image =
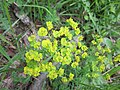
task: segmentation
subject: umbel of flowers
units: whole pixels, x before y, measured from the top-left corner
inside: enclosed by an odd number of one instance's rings
[[[85,45],[84,38],[81,33],[80,29],[78,27],[78,23],[76,22],[71,18],[70,18],[65,21],[70,25],[68,26],[64,26],[57,30],[55,29],[51,21],[47,22],[46,23],[46,27],[40,27],[40,28],[37,33],[39,37],[39,40],[38,37],[36,35],[32,35],[28,37],[28,41],[30,42],[30,46],[29,50],[25,53],[26,65],[24,68],[24,73],[34,77],[39,76],[41,72],[44,73],[44,72],[47,73],[47,77],[48,77],[53,80],[59,77],[60,79],[61,77],[61,81],[65,83],[71,81],[75,77],[74,73],[70,72],[69,74],[66,74],[65,70],[68,69],[63,67],[65,66],[69,66],[75,69],[78,67],[80,67],[81,60],[86,60],[86,59],[89,55],[88,51],[88,47]],[[109,53],[111,52],[109,48],[107,48],[103,49],[101,45],[102,41],[103,41],[102,38],[101,39],[99,35],[95,36],[97,37],[96,40],[93,40],[92,43],[95,48],[97,47],[97,48],[94,53],[97,59],[95,60],[97,61],[92,62],[92,77],[96,78],[97,77],[100,75],[97,73],[96,72],[96,66],[99,61],[100,63],[98,68],[97,66],[97,70],[98,72],[102,72],[105,70],[105,66],[104,59],[106,59],[106,58],[103,54],[107,52]],[[89,77],[90,77],[90,73],[85,74]]]

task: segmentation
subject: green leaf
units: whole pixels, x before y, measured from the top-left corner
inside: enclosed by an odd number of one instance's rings
[[[116,43],[116,47],[120,49],[120,38],[118,39],[117,39]]]
[[[89,18],[88,15],[85,15],[84,18],[86,20],[90,19]]]
[[[106,75],[107,74],[111,75],[110,76],[114,74],[119,71],[120,71],[120,66],[118,66],[111,69],[111,70],[104,74],[104,78]]]
[[[104,43],[105,43],[107,47],[112,48],[113,46],[112,41],[108,38],[104,38]]]
[[[22,0],[18,0],[16,1],[18,5],[23,5],[24,2]]]
[[[111,12],[115,13],[115,9],[114,5],[111,5],[110,10]]]

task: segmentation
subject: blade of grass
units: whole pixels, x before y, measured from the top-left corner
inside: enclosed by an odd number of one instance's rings
[[[7,58],[8,61],[11,61],[11,59],[8,55],[7,53],[1,45],[0,46],[0,53]]]
[[[25,51],[22,51],[18,53],[11,59],[12,60],[8,62],[6,66],[7,67],[8,67],[16,60],[20,60],[22,56],[23,56]]]
[[[1,33],[0,36],[1,41],[2,40],[1,42],[0,40],[0,44],[2,41],[5,42],[8,44],[10,44],[10,42],[6,40],[5,35],[4,37]]]
[[[51,12],[45,7],[44,6],[32,5],[19,5],[19,7],[23,7],[21,6],[26,7],[33,7],[40,8],[45,10],[52,16],[53,16]]]
[[[36,8],[35,7],[33,8],[34,14],[34,20],[35,22],[36,14]],[[36,5],[36,4],[35,0],[34,0],[33,4]]]
[[[8,19],[9,25],[10,23],[10,28],[12,31],[13,32],[15,31],[13,30],[11,20],[8,8],[6,1],[6,0],[3,1],[3,2],[6,14],[6,15]]]
[[[15,21],[12,25],[12,27],[15,26],[20,19],[19,17],[19,19]],[[6,31],[4,31],[3,35],[4,35],[10,30],[10,26]]]
[[[40,18],[42,22],[42,16],[43,13],[41,8],[41,11],[39,7],[38,10],[38,11],[40,15],[38,15],[38,18]],[[38,0],[36,0],[37,5],[39,5]]]
[[[107,74],[111,75],[110,76],[114,74],[119,71],[120,71],[120,66],[119,65],[111,69],[104,73],[103,74],[104,78],[106,75]]]
[[[20,60],[22,56],[23,56],[25,51],[22,51],[18,53],[4,66],[5,67],[0,68],[0,73],[9,69],[9,66],[16,60]]]
[[[90,18],[93,23],[94,26],[99,34],[100,34],[100,32],[96,23],[93,16],[92,15],[92,14],[89,8],[91,8],[89,7],[91,6],[87,7],[86,3],[83,2],[83,6],[87,12]]]

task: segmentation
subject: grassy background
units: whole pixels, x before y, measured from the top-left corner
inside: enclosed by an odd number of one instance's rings
[[[28,82],[32,82],[31,78],[26,76],[26,77],[22,76],[23,70],[24,64],[25,66],[24,55],[26,46],[24,42],[23,37],[27,34],[25,33],[29,30],[28,26],[26,30],[23,24],[19,24],[21,23],[20,19],[15,17],[14,12],[11,8],[12,8],[12,5],[16,4],[19,12],[19,15],[27,14],[34,23],[37,30],[41,25],[45,25],[46,20],[47,21],[52,21],[54,24],[56,28],[58,28],[63,24],[65,24],[65,19],[71,17],[80,24],[81,31],[82,31],[85,37],[89,42],[89,35],[96,33],[100,34],[102,36],[107,36],[108,38],[108,43],[111,43],[110,37],[111,38],[119,43],[114,47],[117,53],[120,53],[120,47],[119,49],[120,41],[120,1],[118,0],[11,0],[5,1],[7,0],[2,0],[0,3],[0,54],[0,80],[1,78],[0,86],[2,86],[4,80],[9,78],[9,76],[11,77],[14,83],[13,84],[12,88],[21,89],[26,88],[28,84]],[[120,86],[115,84],[119,84],[119,80],[115,79],[115,83],[108,85],[102,86],[102,88],[107,88],[102,90],[118,90],[114,88],[120,88],[118,87]],[[92,89],[99,90],[97,89],[100,89],[95,86],[90,86],[85,84],[84,83],[82,89],[79,85],[80,84],[82,85],[82,82],[77,85],[78,90],[79,90],[79,88],[83,90],[87,90],[88,87]],[[16,61],[20,64],[18,67],[14,68],[10,68],[14,63]],[[59,87],[63,88],[63,90],[67,88],[70,90],[71,86],[69,87],[65,85],[60,84],[63,85]],[[18,31],[14,30],[17,25],[19,27]],[[24,29],[20,29],[21,27]],[[18,85],[18,83],[20,84],[22,85]],[[71,85],[73,84],[75,83],[71,83]],[[7,90],[7,88],[5,89],[3,90]]]

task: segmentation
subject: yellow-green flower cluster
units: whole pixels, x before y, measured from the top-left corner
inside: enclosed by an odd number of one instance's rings
[[[32,36],[28,37],[28,41],[31,42],[35,41],[36,40],[36,36],[34,35],[30,35]]]
[[[42,53],[38,53],[37,51],[31,50],[27,52],[26,51],[25,57],[26,55],[26,61],[28,62],[32,60],[39,61],[42,59]]]
[[[36,41],[36,36],[34,35],[32,35],[28,37],[28,41],[30,42],[30,45],[36,49],[39,49],[40,45],[40,42],[38,41]]]
[[[74,74],[70,73],[68,78],[66,77],[62,77],[62,82],[65,83],[72,81],[74,77]]]
[[[105,77],[107,80],[110,80],[110,75],[108,74],[106,74]]]
[[[28,66],[24,67],[24,72],[25,74],[29,74],[30,76],[34,76],[35,77],[40,75],[40,71],[39,67],[34,68],[26,67]]]
[[[114,58],[115,63],[116,62],[120,62],[120,54],[118,55]]]
[[[78,26],[78,23],[76,22],[71,18],[70,18],[66,20],[72,27],[72,28],[76,30]]]
[[[65,66],[69,66],[73,69],[78,68],[76,67],[80,66],[81,61],[87,58],[89,54],[88,53],[88,48],[83,41],[84,39],[83,35],[80,34],[80,30],[78,27],[78,23],[77,23],[71,18],[66,21],[68,22],[70,26],[64,26],[57,30],[55,29],[51,21],[46,22],[46,27],[40,27],[37,33],[38,34],[37,39],[35,35],[32,35],[28,37],[28,41],[30,42],[30,46],[33,48],[28,47],[31,49],[27,51],[25,55],[26,61],[26,65],[24,68],[24,73],[29,75],[32,76],[39,76],[41,72],[47,72],[47,77],[48,77],[52,80],[56,79],[56,78],[60,77],[63,82],[66,83],[73,80],[74,76],[75,75],[71,72],[70,71],[68,76],[65,72],[66,70]],[[73,38],[77,38],[76,40]],[[102,66],[101,69],[103,69]],[[72,30],[73,29],[75,30]]]
[[[99,74],[97,73],[92,73],[92,77],[95,78],[99,77]]]
[[[40,27],[37,33],[38,34],[37,39],[35,35],[32,35],[28,37],[28,41],[30,42],[30,49],[25,53],[26,65],[24,68],[24,73],[35,77],[39,76],[42,71],[42,73],[46,72],[47,73],[47,77],[53,80],[57,78],[61,78],[61,80],[63,83],[67,83],[73,80],[75,75],[70,70],[66,70],[67,68],[65,67],[70,67],[70,69],[74,69],[72,70],[79,69],[79,67],[82,67],[84,70],[84,65],[88,67],[89,67],[89,69],[86,75],[87,76],[93,78],[98,78],[101,74],[101,73],[105,71],[107,65],[111,63],[111,61],[106,61],[108,60],[107,55],[111,53],[111,52],[110,48],[106,47],[106,46],[103,42],[103,38],[98,35],[93,35],[94,40],[91,41],[92,45],[92,46],[88,44],[87,47],[85,44],[83,35],[80,32],[80,28],[78,28],[78,23],[76,22],[71,18],[70,18],[66,20],[69,24],[69,26],[64,26],[59,29],[54,28],[54,27],[51,21],[46,22],[46,27]],[[120,55],[117,55],[114,59],[114,61],[120,61]],[[93,56],[93,60],[89,60],[91,59],[90,55]],[[107,79],[111,78],[109,77],[111,76],[107,75]]]
[[[91,41],[92,45],[92,50],[94,51],[91,51],[92,57],[94,54],[94,58],[95,58],[92,62],[92,77],[95,78],[99,77],[101,73],[105,71],[107,65],[110,64],[111,64],[112,61],[110,60],[108,60],[107,55],[111,53],[110,47],[109,49],[105,44],[104,45],[103,38],[98,35],[93,35],[94,40]]]
[[[52,42],[48,39],[44,40],[42,42],[42,47],[46,49],[47,49],[50,54],[54,54],[56,51],[58,46],[58,42],[55,38],[53,42]]]
[[[53,25],[51,21],[50,21],[46,22],[46,23],[48,30],[49,30],[53,29]]]
[[[25,67],[24,68],[24,72],[25,74],[29,74],[31,76],[35,76],[35,77],[40,75],[39,62],[41,62],[42,58],[43,58],[42,53],[40,53],[35,50],[28,50],[30,51],[26,52],[26,54],[25,54],[27,66]]]
[[[103,38],[98,35],[93,35],[94,40],[93,40],[90,42],[94,45],[98,45],[98,44],[103,42]]]
[[[69,30],[69,27],[68,27],[64,26],[66,27],[61,27],[59,31],[57,31],[53,30],[53,35],[56,39],[57,38],[61,36],[65,36],[70,40],[71,40],[73,36]]]
[[[76,22],[71,18],[70,18],[66,20],[71,26],[75,31],[75,34],[78,35],[80,34],[80,29],[78,27],[78,23]]]
[[[38,31],[38,35],[41,36],[46,36],[48,33],[47,29],[43,27],[41,27]]]

